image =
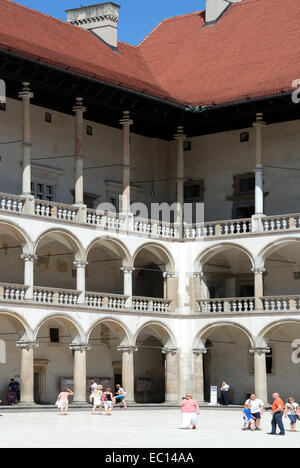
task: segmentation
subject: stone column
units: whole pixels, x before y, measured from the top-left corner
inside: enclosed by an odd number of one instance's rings
[[[194,360],[194,398],[201,403],[204,403],[204,377],[203,360],[203,356],[207,353],[207,349],[205,348],[201,348],[199,349],[195,349],[193,350]]]
[[[29,287],[28,288],[25,294],[25,299],[30,300],[34,299],[33,298],[34,278],[34,262],[37,258],[37,256],[33,254],[22,254],[20,258],[24,260],[24,285]]]
[[[168,271],[167,271],[163,273],[164,283],[164,298],[168,300],[172,301],[170,305],[169,310],[174,312],[179,306],[179,279],[180,278],[176,277],[175,273]]]
[[[255,300],[255,310],[262,310],[263,308],[263,302],[261,298],[264,296],[263,273],[264,275],[265,269],[263,268],[255,268],[251,270],[254,274],[254,280]]]
[[[31,405],[35,404],[34,399],[34,349],[38,347],[38,344],[35,342],[30,342],[20,341],[15,345],[21,349],[21,377],[20,381],[21,393],[21,404],[27,405]]]
[[[75,261],[73,262],[76,267],[77,271],[76,272],[76,289],[81,292],[78,298],[78,304],[84,304],[85,302],[86,286],[86,267],[89,263],[85,261]]]
[[[74,353],[74,377],[73,375],[74,383],[74,392],[73,403],[80,404],[87,403],[87,391],[86,360],[86,351],[90,350],[90,346],[86,344],[71,344],[70,348]]]
[[[127,402],[134,402],[134,353],[139,349],[132,346],[119,346],[118,349],[122,354],[122,386],[127,393]]]
[[[132,267],[126,267],[126,266],[121,268],[122,273],[123,271],[124,279],[124,283],[123,294],[128,297],[126,306],[129,307],[132,305],[132,291],[133,289],[132,276],[135,269]]]
[[[270,353],[270,348],[251,348],[250,353],[254,354],[254,370],[255,388],[255,392],[258,398],[262,400],[265,405],[269,405],[268,400],[267,378],[266,361],[266,354]]]
[[[31,137],[30,114],[30,100],[35,96],[30,90],[30,82],[23,82],[23,86],[22,90],[19,94],[19,96],[22,100],[22,137],[23,159],[22,186],[22,194],[25,198],[25,204],[24,202],[23,212],[26,214],[35,214],[34,203],[34,198],[31,193]]]
[[[130,188],[130,167],[131,162],[130,139],[130,127],[133,123],[133,120],[130,119],[130,111],[124,111],[123,115],[123,119],[120,120],[120,124],[122,125],[123,133],[123,148],[122,159],[123,163],[122,168],[123,172],[122,177],[123,181],[122,200],[122,207],[121,211],[126,215],[130,214],[131,199]]]
[[[180,125],[177,129],[177,133],[174,137],[177,142],[177,217],[176,221],[178,225],[182,228],[183,221],[184,215],[184,172],[185,174],[184,167],[184,148],[183,144],[186,138],[183,132],[185,130]]]
[[[166,355],[165,379],[165,402],[168,403],[174,402],[178,402],[179,383],[178,374],[178,360],[177,349],[169,349],[163,348],[162,353]]]
[[[84,201],[83,196],[84,196],[83,181],[83,161],[84,157],[83,144],[84,135],[83,124],[83,115],[86,109],[83,105],[83,99],[77,96],[76,100],[76,104],[73,108],[73,112],[75,113],[75,170],[76,174],[75,187],[75,205],[84,205]]]
[[[256,113],[256,121],[253,125],[256,131],[256,161],[255,174],[256,172],[255,181],[255,216],[263,216],[264,210],[264,201],[263,178],[263,128],[266,124],[263,121],[263,113]]]

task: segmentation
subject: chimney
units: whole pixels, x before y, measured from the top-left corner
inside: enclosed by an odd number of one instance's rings
[[[99,4],[68,10],[66,10],[67,17],[67,21],[72,24],[83,28],[89,30],[100,38],[110,46],[116,48],[118,44],[117,31],[117,25],[119,18],[119,12],[120,6],[112,2],[107,2],[105,3]]]
[[[206,0],[206,15],[205,17],[206,23],[215,23],[227,8],[232,4],[237,3],[242,1],[244,0]]]

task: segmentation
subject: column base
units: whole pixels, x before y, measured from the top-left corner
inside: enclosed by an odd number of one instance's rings
[[[17,408],[15,407],[19,408],[28,408],[35,407],[38,405],[34,402],[24,403],[25,402],[21,402],[17,404],[12,407]]]

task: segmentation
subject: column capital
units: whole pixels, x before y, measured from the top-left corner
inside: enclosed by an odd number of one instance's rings
[[[207,348],[200,348],[198,349],[193,349],[193,354],[198,357],[198,356],[207,354]]]
[[[22,85],[22,91],[18,93],[18,96],[21,98],[26,98],[30,99],[34,97],[34,95],[30,90],[30,83],[28,82],[23,82]]]
[[[31,341],[17,341],[16,344],[17,347],[23,349],[34,349],[39,347],[39,343]]]
[[[117,350],[120,352],[130,354],[138,351],[138,347],[132,346],[118,346]]]
[[[77,260],[73,261],[73,264],[78,268],[85,268],[88,264],[88,262],[86,261]]]
[[[263,113],[256,113],[256,120],[253,124],[253,127],[262,127],[266,126],[266,124],[263,120]]]
[[[170,271],[165,271],[167,272],[163,272],[163,278],[167,279],[169,278],[173,278],[175,277],[175,273]]]
[[[123,117],[119,122],[121,125],[126,126],[130,126],[134,123],[132,119],[130,119],[130,112],[128,111],[124,111],[123,113]]]
[[[134,274],[132,273],[136,270],[135,269],[134,267],[124,266],[119,269],[125,274]]]
[[[251,270],[254,274],[261,274],[265,273],[266,269],[263,267],[256,267]]]
[[[72,109],[74,113],[78,112],[82,112],[82,113],[86,112],[87,108],[84,106],[83,105],[83,98],[79,97],[76,98],[76,103],[74,107]]]
[[[194,278],[198,278],[202,280],[204,275],[204,273],[202,272],[194,272],[193,275]]]
[[[172,348],[173,349],[169,348],[163,348],[162,350],[162,354],[175,356],[176,354],[177,356],[178,349]]]
[[[255,348],[250,348],[249,351],[252,354],[259,355],[259,356],[270,353],[270,348],[266,347],[253,347]]]
[[[178,126],[177,128],[177,132],[174,136],[174,139],[178,141],[184,141],[186,139],[186,135],[184,133],[184,127],[182,126]]]
[[[80,351],[82,354],[82,352],[91,350],[91,345],[87,344],[89,343],[79,344],[73,343],[69,345],[69,349],[73,351]]]
[[[27,254],[21,254],[20,258],[26,262],[27,261],[29,261],[34,262],[38,257],[38,256],[34,254],[30,254],[26,253]]]

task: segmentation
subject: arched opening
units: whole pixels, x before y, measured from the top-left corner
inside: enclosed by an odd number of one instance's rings
[[[219,323],[209,327],[199,335],[199,339],[201,346],[197,343],[196,347],[205,347],[208,353],[204,354],[203,363],[204,391],[204,397],[206,402],[210,402],[210,395],[211,387],[215,386],[219,389],[224,380],[230,385],[229,400],[231,404],[243,404],[246,400],[247,396],[254,391],[254,371],[249,350],[251,346],[251,339],[248,333],[238,325],[223,323]],[[218,390],[219,401],[221,401],[220,397],[220,393]]]
[[[105,390],[110,387],[113,393],[117,384],[124,385],[122,377],[122,354],[118,347],[129,345],[128,333],[124,325],[113,319],[105,319],[94,324],[89,334],[89,344],[91,348],[87,355],[87,373],[88,379],[95,379],[97,383],[102,384]]]
[[[15,315],[1,311],[0,312],[0,339],[4,344],[4,351],[2,348],[2,358],[0,364],[0,399],[5,403],[11,403],[15,400],[8,395],[8,386],[12,377],[15,381],[20,383],[21,373],[21,354],[20,350],[16,345],[18,341],[22,340],[27,341],[30,337],[29,327],[19,318]]]
[[[101,292],[115,294],[123,294],[124,284],[123,272],[121,270],[122,266],[129,263],[128,256],[123,246],[119,242],[109,239],[98,239],[92,244],[88,250],[87,258],[88,264],[86,268],[86,290],[92,292]]]
[[[253,264],[249,254],[243,249],[238,246],[231,244],[224,244],[213,248],[202,254],[196,263],[195,269],[201,270],[203,274],[202,285],[202,299],[250,297],[254,297],[254,279],[252,271]]]
[[[280,393],[281,397],[285,400],[292,395],[298,402],[300,399],[300,391],[298,383],[300,378],[300,365],[299,361],[300,353],[300,344],[295,344],[295,348],[292,347],[293,342],[300,339],[300,320],[289,320],[275,323],[268,327],[262,334],[270,349],[270,353],[266,354],[267,381],[268,383],[268,395],[269,401],[272,401],[272,394],[276,392]]]
[[[160,324],[154,323],[148,323],[138,333],[136,337],[136,345],[139,350],[135,353],[134,362],[135,386],[135,401],[138,403],[161,403],[165,402],[166,388],[166,355],[162,352],[166,348],[174,348],[173,340],[168,329]]]
[[[34,397],[36,403],[45,404],[53,404],[56,400],[59,393],[66,385],[72,389],[73,384],[74,362],[74,355],[69,346],[73,343],[80,343],[82,333],[79,326],[70,317],[58,315],[54,315],[47,318],[40,323],[35,334],[36,340],[39,344],[34,353]]]
[[[266,271],[264,277],[264,296],[296,295],[300,295],[300,239],[293,239],[277,242],[265,250],[263,257],[265,261],[265,267]]]
[[[58,230],[53,230],[43,234],[38,241],[36,247],[36,254],[38,258],[35,262],[34,275],[34,280],[35,286],[41,286],[45,287],[76,290],[76,267],[74,264],[75,259],[82,259],[82,249],[78,240],[66,232]]]
[[[168,252],[159,246],[150,244],[141,247],[135,255],[134,260],[133,287],[133,295],[138,296],[158,298],[166,298],[166,291],[164,277],[164,272],[169,271],[173,271],[173,262]]]
[[[0,222],[0,229],[0,283],[5,283],[23,285],[24,283],[24,261],[20,256],[28,249],[29,245],[21,231],[9,224]]]

